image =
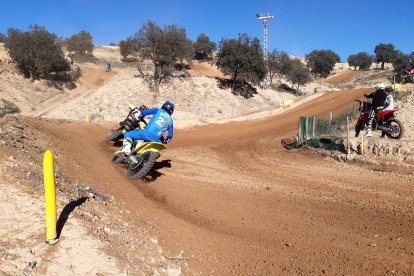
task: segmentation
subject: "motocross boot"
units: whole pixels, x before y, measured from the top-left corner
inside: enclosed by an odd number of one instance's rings
[[[122,148],[120,148],[116,153],[115,151],[115,155],[121,155],[119,154],[126,155],[124,156],[131,154],[132,140],[127,138],[123,140],[123,144]]]
[[[371,129],[367,129],[365,136],[366,137],[372,137],[372,130]]]

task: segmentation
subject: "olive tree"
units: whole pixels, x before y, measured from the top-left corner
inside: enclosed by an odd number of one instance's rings
[[[274,76],[276,75],[279,77],[279,81],[283,76],[286,76],[291,69],[291,60],[288,54],[282,51],[279,51],[275,49],[268,55],[268,67],[270,84],[272,84]]]
[[[350,55],[347,60],[349,65],[349,66],[354,67],[354,70],[358,69],[357,68],[358,66],[359,70],[368,70],[371,66],[373,62],[373,56],[372,56],[365,52],[361,52],[359,53]]]
[[[211,56],[212,52],[216,50],[217,46],[215,42],[210,40],[208,36],[203,33],[201,33],[197,38],[195,42],[194,43],[195,57],[198,61],[199,60],[205,59]]]
[[[61,45],[58,40],[56,35],[47,31],[44,27],[36,25],[32,26],[29,26],[28,31],[20,31],[22,30],[12,28],[8,30],[8,38],[5,44],[11,58],[15,61],[26,76],[31,78],[33,81],[41,76],[45,76],[52,72],[62,72],[70,69],[64,57]]]
[[[5,34],[1,33],[0,34],[0,43],[5,43],[7,38],[7,36]]]
[[[234,81],[239,79],[256,83],[258,83],[265,78],[267,72],[263,56],[263,52],[258,38],[251,38],[246,34],[241,34],[238,39],[224,39],[220,40],[217,63],[217,66],[223,73],[231,76]]]
[[[72,35],[66,42],[68,51],[70,52],[74,52],[81,55],[93,55],[94,45],[92,42],[93,38],[91,34],[90,33],[85,31],[82,31],[77,34]]]
[[[289,64],[290,69],[286,76],[288,80],[292,83],[292,89],[295,85],[297,91],[301,85],[304,85],[308,83],[312,80],[311,74],[310,74],[309,70],[304,63],[297,59],[290,59],[290,66]]]
[[[312,74],[316,76],[327,77],[333,69],[336,63],[340,61],[340,57],[334,52],[330,50],[315,50],[310,53],[304,56],[307,62],[307,66],[311,69]]]
[[[192,41],[187,38],[185,29],[177,27],[176,25],[168,25],[163,28],[159,27],[153,21],[148,21],[130,38],[134,40],[135,47],[132,52],[137,52],[138,56],[151,61],[154,67],[153,79],[155,92],[159,90],[159,86],[163,80],[172,74],[176,63],[191,59],[194,53]]]
[[[122,56],[124,61],[128,61],[129,60],[129,56],[132,55],[137,52],[136,45],[136,44],[133,38],[130,37],[125,40],[121,40],[119,44],[119,48],[121,56]]]
[[[375,47],[374,52],[376,56],[376,61],[379,63],[381,63],[381,69],[384,69],[384,66],[385,62],[392,62],[395,56],[395,46],[392,44],[388,44],[380,43]]]

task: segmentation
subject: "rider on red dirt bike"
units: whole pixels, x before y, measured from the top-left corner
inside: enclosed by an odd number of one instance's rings
[[[363,95],[367,98],[372,98],[372,107],[370,111],[369,116],[368,127],[365,136],[370,137],[372,137],[372,124],[376,113],[386,108],[391,104],[387,100],[388,95],[386,91],[385,86],[382,82],[381,84],[380,84],[376,87],[376,91],[375,91],[370,94],[365,94]]]

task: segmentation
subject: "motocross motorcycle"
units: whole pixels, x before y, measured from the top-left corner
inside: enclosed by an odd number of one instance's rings
[[[389,138],[396,139],[400,139],[403,135],[404,131],[404,127],[402,121],[397,117],[398,109],[392,109],[388,110],[381,110],[377,112],[373,121],[372,126],[372,130],[382,130],[382,138],[385,134]],[[358,137],[360,133],[364,128],[368,126],[369,118],[369,114],[372,107],[371,103],[367,102],[368,101],[354,100],[359,104],[359,108],[360,114],[357,122],[355,126],[355,137]]]
[[[147,124],[145,120],[141,118],[140,119],[141,111],[143,111],[134,106],[130,104],[129,107],[130,111],[126,119],[121,122],[113,127],[103,142],[105,144],[109,144],[112,140],[114,143],[118,143],[121,139],[123,139],[125,133],[129,131],[139,129],[143,129],[145,128]]]
[[[414,81],[414,67],[410,67],[412,68],[404,68],[402,69],[404,74],[404,77],[409,80],[412,81]]]
[[[114,155],[112,159],[113,164],[128,164],[128,178],[132,180],[138,180],[144,178],[154,165],[156,159],[160,158],[160,151],[166,149],[166,147],[163,143],[155,142],[148,142],[140,140],[134,142],[132,146],[133,150],[131,154],[127,156],[123,155]]]

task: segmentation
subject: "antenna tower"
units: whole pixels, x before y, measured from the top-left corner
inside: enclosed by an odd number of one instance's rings
[[[269,14],[256,14],[257,19],[259,20],[263,20],[264,36],[263,48],[263,52],[265,64],[266,68],[268,65],[268,20],[274,17],[272,15],[268,13]],[[268,83],[267,76],[264,81],[263,87],[266,88],[267,88]]]

